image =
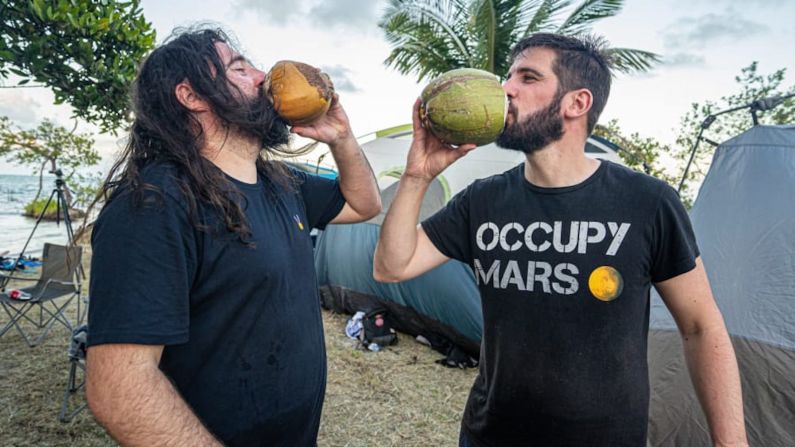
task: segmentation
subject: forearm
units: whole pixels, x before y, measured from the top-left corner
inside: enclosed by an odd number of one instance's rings
[[[348,205],[361,215],[373,216],[381,211],[381,200],[377,182],[371,167],[357,141],[352,136],[330,146],[331,152],[335,160],[339,173],[339,180],[342,193]]]
[[[89,370],[87,389],[87,396],[90,407],[96,418],[119,444],[126,446],[178,446],[187,445],[220,446],[221,444],[202,424],[161,371],[155,367],[150,369],[133,369],[135,373],[128,372],[115,374],[111,377],[91,377],[93,371]],[[119,371],[129,365],[119,365]]]
[[[394,198],[381,227],[380,237],[374,255],[374,272],[377,279],[384,281],[399,279],[402,273],[411,261],[417,246],[417,227],[422,200],[429,186],[429,181],[405,175],[401,179]]]
[[[747,441],[744,423],[741,387],[737,363],[734,351],[725,327],[721,324],[710,328],[705,328],[683,336],[684,352],[692,382],[707,419],[713,441],[716,446],[746,446]]]

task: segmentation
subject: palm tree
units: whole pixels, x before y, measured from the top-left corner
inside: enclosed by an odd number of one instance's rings
[[[588,32],[592,23],[598,20],[616,15],[623,8],[623,0],[584,0],[561,20],[562,13],[572,5],[572,0],[389,0],[389,4],[379,24],[393,49],[384,63],[395,68],[402,74],[416,73],[420,81],[427,77],[431,78],[454,68],[471,67],[483,69],[501,76],[505,75],[509,68],[509,57],[512,47],[521,39],[535,32],[549,32],[572,35]],[[660,56],[647,51],[623,48],[611,48],[607,50],[617,70],[625,73],[644,72],[660,61]]]

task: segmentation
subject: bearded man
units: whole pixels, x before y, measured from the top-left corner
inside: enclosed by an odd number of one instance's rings
[[[421,200],[433,178],[476,146],[448,147],[421,127],[415,102],[413,140],[399,188],[382,226],[374,260],[374,278],[390,283],[415,277],[453,258],[472,266],[482,299],[484,325],[479,371],[465,409],[459,442],[460,446],[645,446],[649,403],[647,344],[650,287],[655,287],[674,316],[680,330],[693,383],[707,417],[715,445],[746,445],[739,375],[735,356],[721,315],[713,299],[686,211],[674,190],[661,181],[610,162],[585,157],[585,143],[608,99],[611,81],[610,65],[601,40],[539,33],[520,41],[512,52],[512,65],[503,87],[510,102],[506,125],[497,145],[526,153],[526,162],[508,171],[470,184],[437,213],[417,226]]]
[[[142,64],[133,91],[134,120],[126,149],[110,174],[103,191],[108,198],[93,229],[87,367],[87,399],[94,416],[121,445],[172,446],[315,446],[326,384],[326,358],[310,231],[329,224],[364,221],[380,212],[380,196],[373,173],[351,131],[348,119],[336,95],[327,114],[310,125],[286,127],[262,91],[266,75],[237,52],[221,30],[202,29],[179,32],[150,54]],[[328,144],[338,166],[339,179],[335,182],[294,170],[271,156],[284,149],[291,132]]]

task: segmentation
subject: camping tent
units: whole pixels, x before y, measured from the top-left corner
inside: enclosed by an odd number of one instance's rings
[[[395,284],[378,283],[372,279],[373,254],[383,219],[397,188],[397,182],[405,162],[411,139],[411,126],[401,126],[372,134],[371,140],[362,142],[362,147],[379,179],[382,195],[383,212],[367,223],[329,226],[317,239],[315,262],[324,307],[350,313],[375,306],[388,308],[397,329],[413,335],[423,335],[444,351],[453,344],[477,359],[482,332],[482,314],[479,295],[471,268],[459,262],[451,261],[415,279]],[[492,144],[477,149],[455,163],[436,179],[424,198],[420,219],[428,217],[443,206],[451,197],[474,180],[503,172],[522,162],[525,158],[523,153],[501,149]],[[618,147],[600,137],[590,137],[586,149],[587,155],[621,163],[617,153]]]
[[[791,200],[795,189],[795,127],[757,126],[719,146],[691,213],[691,219],[713,292],[724,318],[736,352],[741,374],[747,431],[751,446],[795,446],[795,206]],[[684,364],[681,343],[672,318],[658,296],[653,296],[650,316],[649,363],[651,392],[649,446],[710,445],[706,422],[698,404]]]

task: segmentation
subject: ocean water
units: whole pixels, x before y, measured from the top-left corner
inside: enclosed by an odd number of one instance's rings
[[[25,205],[34,198],[37,190],[39,180],[37,176],[14,175],[0,175],[0,254],[6,251],[10,252],[4,256],[17,256],[34,228],[37,219],[21,216]],[[63,221],[57,226],[55,222],[42,220],[35,232],[26,250],[26,254],[33,256],[40,256],[44,243],[48,242],[62,245],[67,243],[67,232]],[[48,197],[55,187],[55,177],[45,177],[43,182],[42,197]],[[73,228],[76,230],[82,220],[73,223]]]

